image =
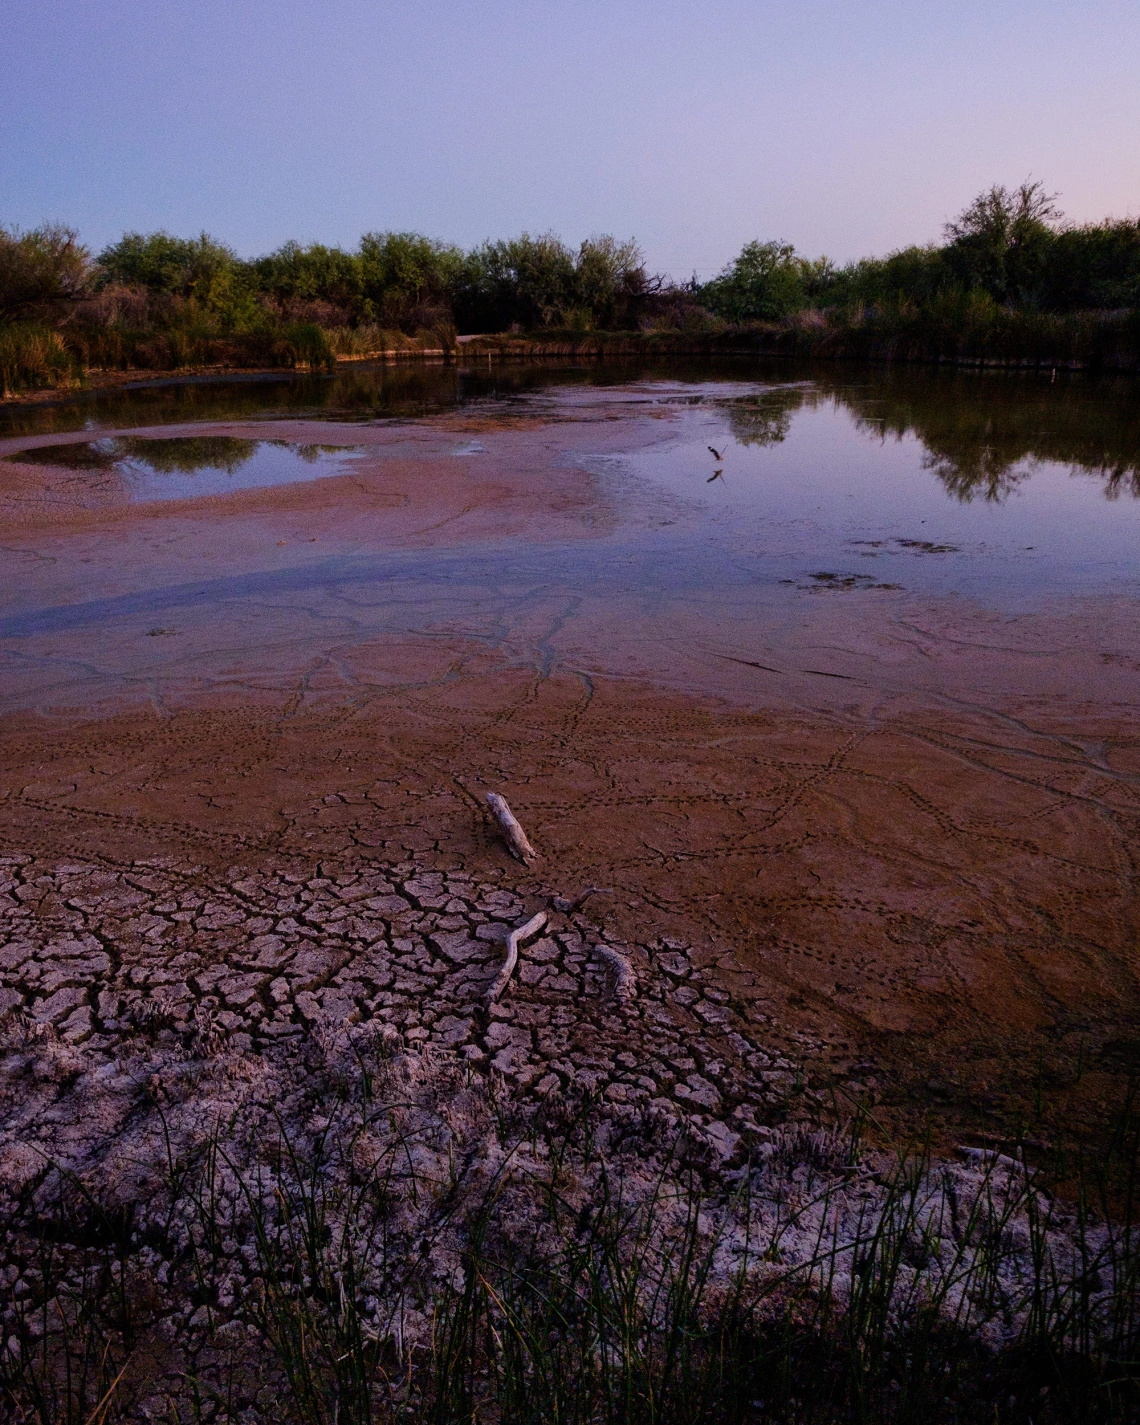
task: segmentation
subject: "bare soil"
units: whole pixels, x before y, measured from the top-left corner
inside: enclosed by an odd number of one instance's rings
[[[644,687],[496,670],[454,682],[424,676],[422,649],[409,648],[403,685],[361,707],[186,709],[162,718],[148,709],[81,723],[9,717],[2,737],[4,849],[128,869],[133,862],[168,856],[193,879],[281,860],[308,874],[400,862],[487,878],[527,893],[576,899],[592,886],[605,888],[582,907],[602,937],[644,947],[664,936],[698,947],[732,990],[736,963],[766,1021],[763,1042],[911,1126],[928,1111],[950,1131],[1009,1133],[1015,1121],[1040,1138],[1077,1132],[1102,1116],[1136,1060],[1135,732],[1115,719],[1030,728],[992,718],[912,714],[875,727],[783,710],[747,711]],[[480,803],[486,789],[504,790],[543,858],[530,876],[508,857]],[[110,935],[136,935],[133,909]]]

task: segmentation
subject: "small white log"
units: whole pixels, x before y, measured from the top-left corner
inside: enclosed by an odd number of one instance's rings
[[[978,1167],[994,1164],[1029,1176],[1030,1170],[1023,1162],[996,1151],[971,1146],[957,1145],[957,1152],[969,1162]]]
[[[486,802],[502,827],[510,849],[516,857],[528,865],[537,857],[537,853],[528,840],[520,824],[512,812],[505,798],[500,793],[490,792],[486,794]]]
[[[496,978],[487,993],[487,1001],[492,1004],[499,999],[508,985],[517,963],[520,943],[534,935],[545,925],[547,918],[546,912],[540,911],[521,927],[510,932],[506,940],[507,950],[506,959]]]
[[[628,958],[608,945],[598,943],[594,948],[594,955],[605,964],[610,974],[613,997],[621,1001],[627,1000],[634,994],[636,985],[636,975]]]

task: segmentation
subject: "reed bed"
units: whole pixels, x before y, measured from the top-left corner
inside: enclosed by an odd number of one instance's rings
[[[13,391],[31,387],[57,387],[71,384],[75,375],[72,357],[59,333],[40,325],[24,323],[7,325],[0,324],[0,395],[8,395]]]

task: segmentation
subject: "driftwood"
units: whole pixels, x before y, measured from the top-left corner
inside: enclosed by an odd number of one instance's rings
[[[1003,1167],[1009,1171],[1031,1176],[1032,1170],[1025,1163],[1005,1154],[992,1150],[958,1144],[956,1152],[974,1166],[983,1167],[994,1165]]]
[[[594,886],[588,886],[576,900],[560,896],[552,897],[552,903],[555,909],[563,913],[572,914],[578,911],[592,895],[601,894],[613,894],[613,889]]]
[[[610,976],[613,996],[620,1001],[625,1001],[635,993],[636,977],[630,959],[610,946],[600,943],[594,946],[594,955],[605,964]]]
[[[527,865],[538,856],[528,840],[520,824],[513,814],[505,798],[500,793],[490,792],[486,794],[487,804],[501,825],[509,847],[513,854]]]
[[[547,918],[546,912],[540,911],[521,927],[510,932],[507,938],[507,956],[503,965],[487,993],[487,999],[490,1004],[496,1002],[506,989],[517,963],[519,946],[522,942],[537,933],[545,925]]]

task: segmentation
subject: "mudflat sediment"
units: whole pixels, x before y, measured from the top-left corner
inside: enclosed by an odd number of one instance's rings
[[[314,1154],[333,1126],[375,1163],[412,1151],[428,1204],[457,1200],[454,1162],[496,1164],[515,1125],[590,1111],[605,1143],[665,1169],[676,1142],[714,1193],[755,1173],[773,1205],[796,1199],[804,1255],[821,1231],[820,1201],[856,1214],[882,1187],[823,1126],[867,1110],[880,1143],[927,1131],[940,1149],[1003,1143],[1015,1128],[1042,1148],[1097,1134],[1137,1065],[1140,765],[1133,599],[1118,587],[1005,604],[943,588],[948,543],[844,528],[836,546],[850,565],[812,560],[810,522],[694,512],[697,496],[647,485],[642,463],[722,421],[667,392],[649,404],[637,393],[358,430],[317,422],[217,423],[213,434],[363,447],[350,474],[202,498],[136,502],[123,482],[26,462],[6,469],[0,806],[0,1006],[4,1044],[0,1182],[14,1225],[8,1252],[19,1281],[38,1222],[77,1210],[63,1179],[141,1224],[131,1269],[174,1284],[187,1262],[170,1174],[224,1144],[234,1260],[201,1299],[174,1285],[155,1316],[155,1343],[193,1329],[193,1351],[218,1352],[217,1323],[238,1322],[258,1278],[252,1219],[240,1202],[284,1133]],[[500,1004],[486,1003],[507,934],[541,909],[549,916]],[[483,804],[486,791],[505,792],[541,857],[529,870],[511,860]],[[963,1201],[989,1187],[973,1159],[951,1170]],[[399,1228],[410,1253],[431,1213],[419,1202]],[[376,1092],[388,1103],[382,1128],[367,1118]],[[453,1272],[459,1227],[439,1258]]]

